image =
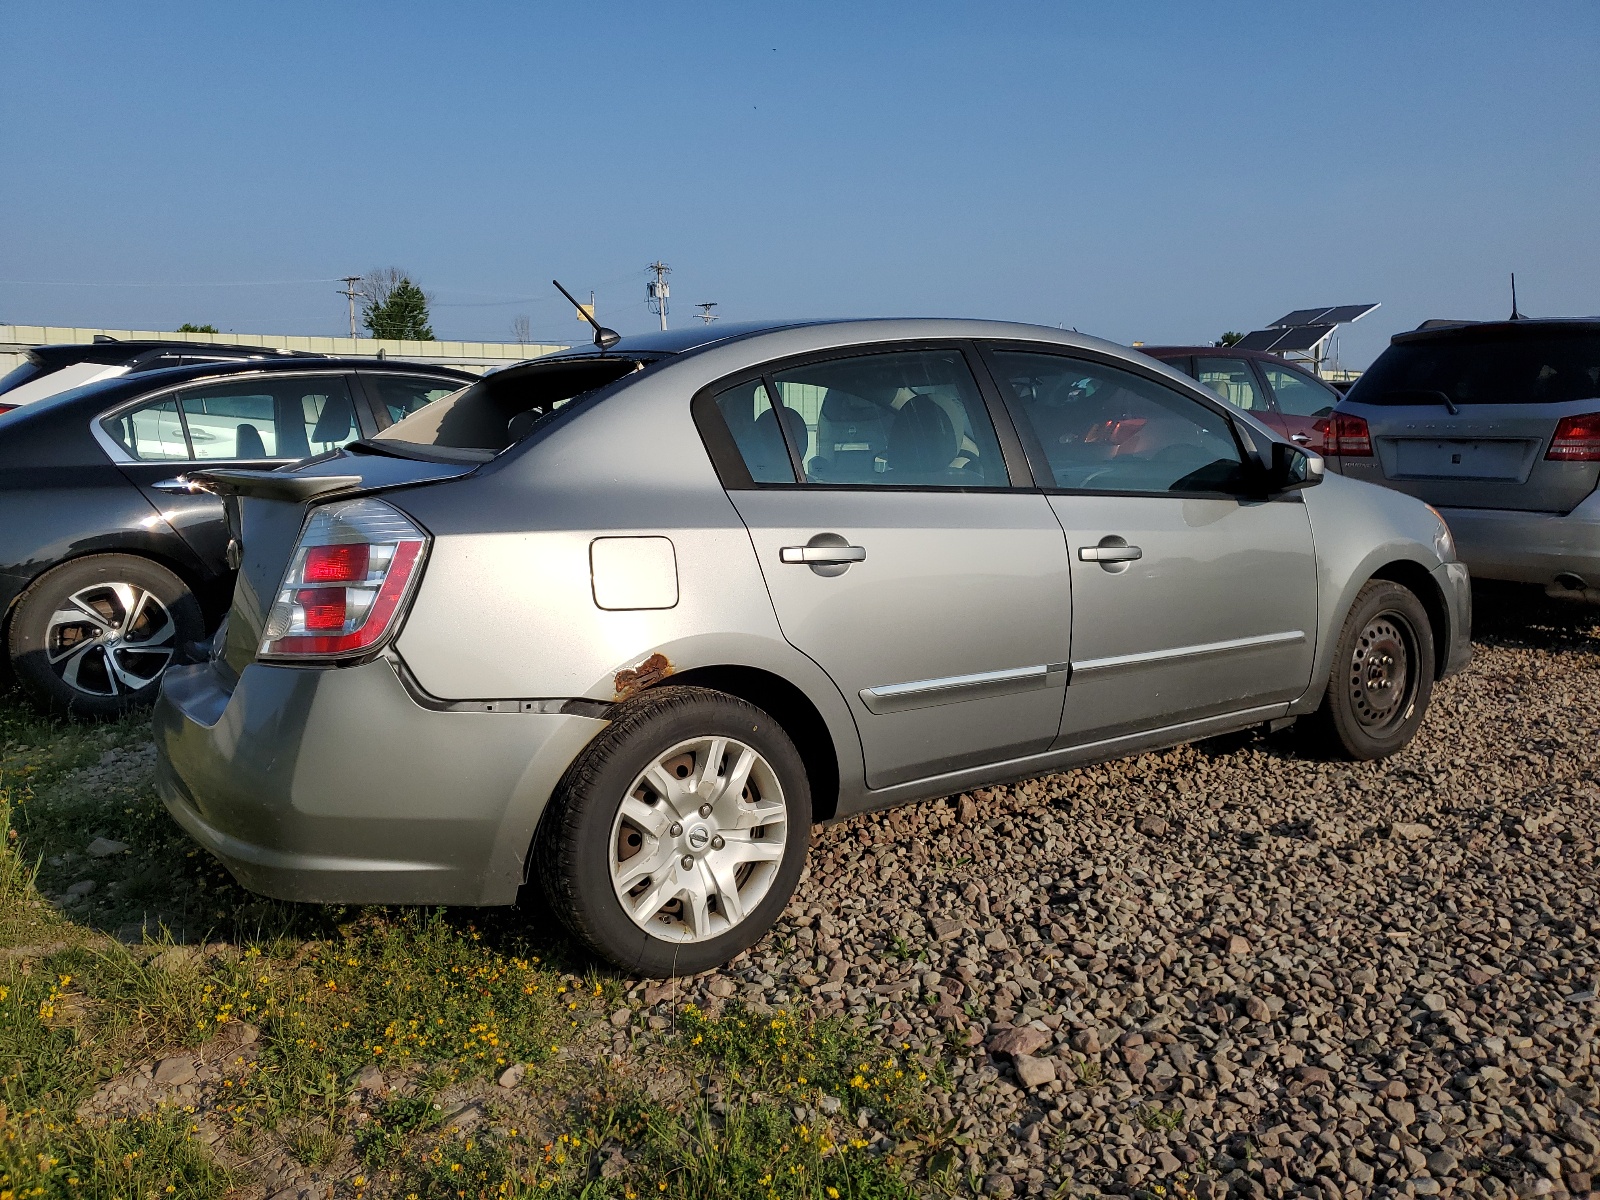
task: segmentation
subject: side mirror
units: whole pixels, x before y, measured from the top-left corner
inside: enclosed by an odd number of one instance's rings
[[[1274,495],[1321,484],[1325,475],[1325,461],[1321,455],[1287,443],[1275,442],[1271,446],[1271,461],[1269,471],[1269,491]]]

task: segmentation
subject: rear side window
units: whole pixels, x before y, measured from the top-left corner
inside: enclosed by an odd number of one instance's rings
[[[460,389],[462,385],[452,382],[369,374],[364,378],[375,393],[390,422],[397,422]]]
[[[1387,406],[1443,404],[1446,398],[1455,405],[1502,404],[1559,404],[1600,398],[1600,334],[1590,330],[1507,330],[1391,344],[1353,386],[1347,397],[1353,402]]]
[[[186,461],[190,456],[176,399],[170,397],[121,414],[102,423],[104,429],[129,456],[138,461]]]
[[[1306,418],[1327,416],[1341,397],[1333,389],[1292,369],[1261,363],[1279,411],[1289,415]]]
[[[257,379],[237,384],[204,385],[182,391],[180,405],[195,460],[299,459],[341,447],[361,435],[346,381],[340,376]]]
[[[764,381],[758,379],[737,386],[719,394],[715,402],[754,483],[795,483],[796,479],[783,432],[778,427],[778,414],[771,403]],[[806,435],[803,419],[794,410],[786,410],[784,415],[791,421],[790,438],[798,444]]]
[[[1092,492],[1177,493],[1238,493],[1246,483],[1244,461],[1229,421],[1214,410],[1153,380],[1101,364],[1052,354],[998,350],[991,355],[996,374],[1018,425],[1032,438],[1049,471],[1035,471],[1061,489]]]

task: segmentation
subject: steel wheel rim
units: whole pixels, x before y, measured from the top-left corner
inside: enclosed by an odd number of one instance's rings
[[[166,605],[147,589],[124,582],[109,582],[80,589],[62,601],[47,623],[44,642],[47,664],[67,687],[89,696],[114,697],[138,692],[154,683],[170,663],[176,650],[176,625]]]
[[[784,857],[788,828],[787,811],[777,774],[761,753],[734,738],[711,735],[682,741],[655,757],[628,788],[613,820],[607,860],[615,895],[632,922],[655,938],[685,943],[708,941],[739,926],[770,892]]]
[[[1402,722],[1410,715],[1415,688],[1416,635],[1408,620],[1395,612],[1381,612],[1369,620],[1359,636],[1349,665],[1349,690],[1356,720],[1367,732],[1381,732]]]

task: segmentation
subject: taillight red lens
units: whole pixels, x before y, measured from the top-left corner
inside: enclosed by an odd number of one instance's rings
[[[1321,454],[1326,454],[1331,452],[1329,447],[1331,426],[1331,418],[1319,418],[1313,424],[1313,430],[1312,439],[1307,448]]]
[[[1587,462],[1600,461],[1600,412],[1562,418],[1558,424],[1545,457],[1549,460],[1576,462]]]
[[[364,543],[348,543],[337,545],[315,546],[307,548],[303,571],[304,581],[308,583],[361,583],[367,578],[370,560],[370,547]]]
[[[263,657],[322,658],[369,650],[389,633],[418,574],[427,536],[390,504],[369,498],[322,506],[312,511],[268,617],[259,651]]]
[[[1340,456],[1353,457],[1370,457],[1373,453],[1368,425],[1362,417],[1346,414],[1335,413],[1332,418],[1332,439],[1329,449]]]

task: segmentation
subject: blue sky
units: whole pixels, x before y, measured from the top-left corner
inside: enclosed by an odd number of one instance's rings
[[[582,333],[547,281],[597,291],[602,317],[624,332],[650,327],[643,266],[658,257],[672,264],[674,324],[707,299],[728,317],[908,314],[988,316],[1067,325],[1122,341],[1205,341],[1306,305],[1379,301],[1385,306],[1342,335],[1343,359],[1362,365],[1397,331],[1430,316],[1504,316],[1510,270],[1529,313],[1600,313],[1600,6],[1593,3],[1176,4],[375,4],[77,4],[2,0],[0,17],[0,127],[6,131],[0,203],[0,322],[169,328],[187,319],[241,332],[342,333],[346,311],[333,283],[311,282],[397,263],[432,294],[438,336],[507,340],[516,314],[528,314],[535,336],[571,340]]]

